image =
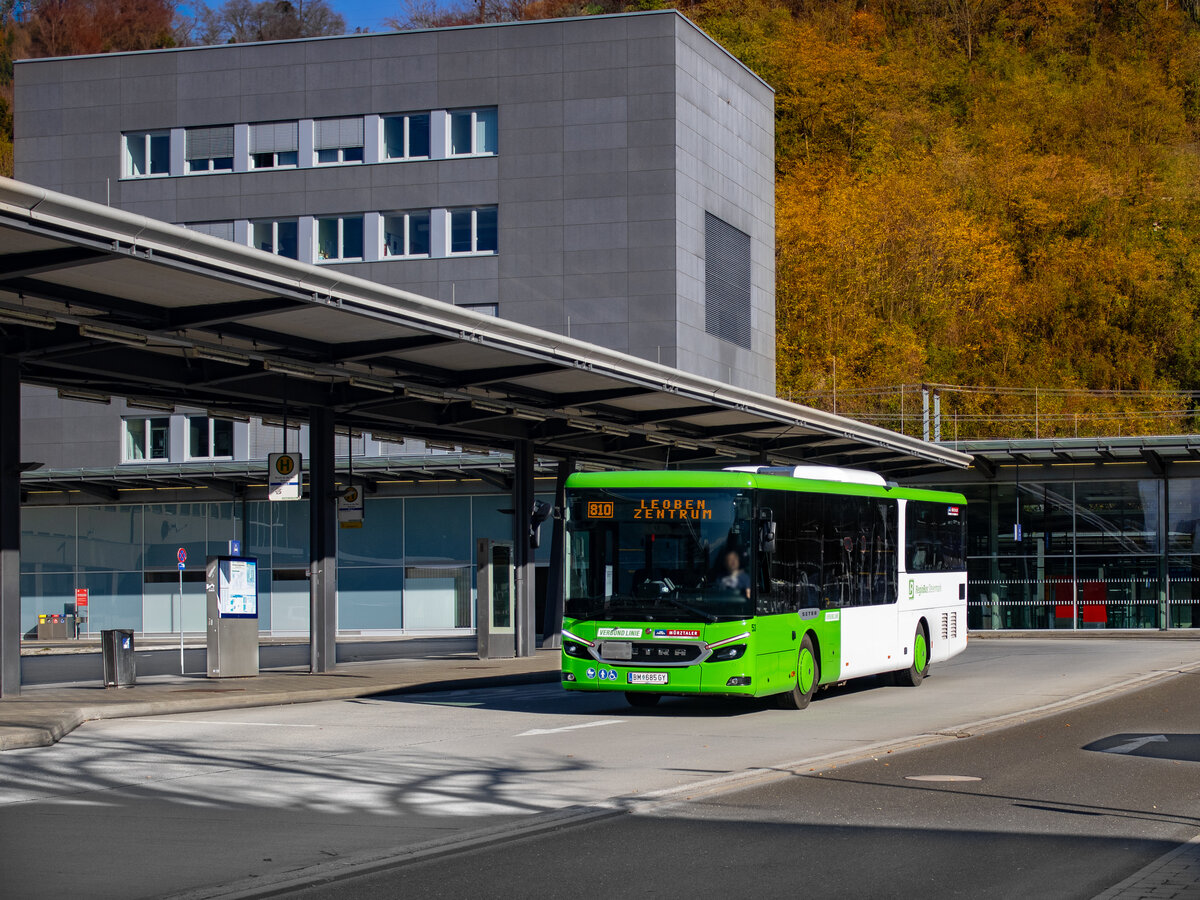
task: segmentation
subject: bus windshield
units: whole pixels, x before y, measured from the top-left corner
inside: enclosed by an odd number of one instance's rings
[[[565,614],[573,619],[707,621],[753,616],[753,505],[750,491],[705,489],[574,490],[568,497],[569,569]]]

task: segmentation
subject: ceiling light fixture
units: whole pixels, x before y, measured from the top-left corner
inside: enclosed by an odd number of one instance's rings
[[[431,390],[414,387],[405,387],[405,395],[411,398],[426,401],[440,403],[447,399],[445,394]]]
[[[171,412],[175,412],[175,406],[173,402],[152,398],[143,397],[135,398],[126,398],[127,406],[135,408]]]
[[[81,389],[59,389],[57,392],[59,399],[76,400],[104,404],[111,404],[111,397],[105,394]]]
[[[395,386],[392,382],[363,376],[351,376],[348,383],[353,386],[384,393],[393,393],[395,390]]]
[[[285,361],[264,360],[263,364],[265,369],[285,375],[292,375],[298,377],[312,379],[316,379],[321,377],[320,373],[311,368]]]
[[[131,346],[145,346],[149,340],[147,335],[98,325],[82,324],[78,326],[80,335],[84,337],[95,338]]]
[[[0,323],[14,324],[47,330],[54,330],[57,326],[57,321],[50,316],[28,311],[4,308],[0,308]]]
[[[473,408],[506,416],[509,412],[509,407],[501,404],[482,400],[471,400],[470,404]]]
[[[398,444],[403,445],[406,441],[406,436],[398,433],[383,431],[372,431],[371,436],[374,440],[385,443]]]
[[[213,419],[221,419],[245,424],[250,422],[251,418],[249,414],[236,411],[226,410],[208,409],[206,412],[207,416]]]
[[[250,359],[234,352],[197,346],[185,350],[185,356],[212,361],[221,362],[241,366],[250,366]]]

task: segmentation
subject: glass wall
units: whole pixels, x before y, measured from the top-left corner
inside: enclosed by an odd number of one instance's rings
[[[244,555],[259,559],[259,629],[277,634],[309,633],[309,519],[307,502],[234,501],[66,507],[29,507],[22,509],[21,626],[24,635],[35,634],[38,614],[74,612],[75,589],[89,588],[89,619],[84,632],[125,627],[148,635],[206,631],[205,556],[226,554],[229,540],[241,540]],[[343,632],[456,630],[474,627],[475,541],[481,537],[511,541],[510,495],[459,496],[367,497],[362,528],[338,530],[338,630]],[[535,560],[541,565],[549,561],[550,524],[546,522]],[[181,599],[177,552],[181,547],[188,553]]]
[[[1196,524],[1200,519],[1200,479],[1130,479],[1105,481],[1037,481],[960,487],[969,500],[968,619],[972,629],[1158,629],[1167,621],[1170,627],[1195,627],[1200,620],[1200,571]]]

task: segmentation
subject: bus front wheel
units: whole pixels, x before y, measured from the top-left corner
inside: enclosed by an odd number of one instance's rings
[[[916,629],[913,642],[912,663],[908,669],[897,671],[895,675],[895,681],[897,685],[915,687],[920,685],[928,673],[929,669],[929,644],[927,635],[923,624],[919,624]]]
[[[778,696],[779,705],[784,709],[799,710],[806,708],[817,690],[819,679],[819,665],[810,636],[806,634],[801,643],[797,660],[796,680],[791,689]]]
[[[651,707],[656,705],[661,698],[661,695],[656,693],[636,692],[626,692],[625,697],[628,703],[634,707]]]

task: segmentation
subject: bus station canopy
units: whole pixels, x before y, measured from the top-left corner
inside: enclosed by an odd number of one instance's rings
[[[894,479],[970,464],[965,453],[577,341],[350,276],[334,268],[300,263],[178,227],[6,179],[0,179],[0,351],[19,360],[21,382],[58,388],[64,397],[100,400],[116,395],[147,409],[195,407],[219,416],[304,419],[314,407],[332,411],[339,431],[367,431],[380,440],[411,438],[472,450],[508,449],[529,441],[539,455],[632,468],[760,462],[773,464],[814,463],[871,469]]]

